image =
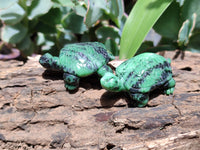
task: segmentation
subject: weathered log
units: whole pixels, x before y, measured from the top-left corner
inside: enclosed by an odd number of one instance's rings
[[[45,71],[38,62],[39,56],[31,58],[25,63],[16,60],[0,61],[0,149],[48,149],[52,148],[65,149],[97,149],[106,150],[111,149],[116,150],[125,149],[123,150],[146,149],[200,149],[200,54],[194,53],[186,52],[184,60],[178,59],[172,61],[172,65],[174,76],[176,83],[175,91],[173,96],[167,96],[155,92],[151,94],[151,98],[147,107],[141,108],[130,108],[127,104],[128,99],[124,93],[110,93],[100,87],[98,75],[94,75],[88,78],[81,79],[80,86],[76,92],[72,93],[66,91],[62,78],[62,74]],[[173,52],[167,52],[164,57],[172,58],[174,54]]]

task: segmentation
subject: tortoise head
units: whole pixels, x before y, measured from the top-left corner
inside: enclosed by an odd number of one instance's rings
[[[59,62],[58,57],[53,57],[51,54],[48,53],[44,54],[44,55],[40,57],[39,62],[44,68],[54,70],[60,70],[60,66]]]
[[[124,90],[123,84],[122,83],[120,79],[112,73],[108,72],[101,78],[100,83],[101,81],[101,86],[107,90],[109,91],[118,92]]]
[[[39,62],[44,68],[50,69],[52,65],[53,57],[51,54],[47,53],[45,54],[44,55],[40,57]]]

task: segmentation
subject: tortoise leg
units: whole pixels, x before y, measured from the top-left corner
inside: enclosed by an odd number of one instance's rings
[[[131,98],[133,99],[135,104],[134,105],[138,107],[143,107],[147,104],[149,100],[149,96],[148,93],[133,93],[135,94],[130,94]]]
[[[113,73],[112,69],[107,65],[106,64],[104,65],[100,68],[97,70],[98,75],[102,77],[106,74],[105,73],[109,72],[112,73]]]
[[[63,76],[65,84],[65,88],[69,90],[75,90],[77,87],[78,89],[79,83],[80,78],[74,75],[66,73],[64,73]]]
[[[169,79],[169,83],[168,81],[166,85],[165,84],[166,90],[163,92],[167,95],[173,94],[175,85],[175,81],[172,77],[170,81]]]

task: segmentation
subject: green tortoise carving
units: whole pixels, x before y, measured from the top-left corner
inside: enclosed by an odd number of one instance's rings
[[[114,59],[115,57],[107,51],[105,47],[102,43],[96,42],[83,42],[85,43],[81,43],[69,44],[62,48],[60,52],[59,57],[55,57],[48,53],[47,53],[42,56],[41,57],[39,61],[42,66],[46,68],[51,70],[62,71],[64,72],[63,75],[64,80],[66,89],[70,90],[74,90],[78,88],[79,84],[80,77],[85,77],[97,72],[98,75],[102,76],[107,72],[112,72],[112,70],[107,64],[109,61]]]
[[[112,73],[107,73],[102,77],[100,81],[103,88],[107,89],[107,90],[115,92],[124,91],[128,92],[129,94],[136,106],[141,107],[145,106],[148,102],[149,98],[149,93],[157,88],[163,89],[165,94],[169,95],[173,93],[175,85],[175,81],[172,77],[172,70],[170,65],[171,61],[172,60],[168,59],[167,60],[163,57],[159,55],[152,53],[144,53],[139,55],[138,55],[124,62],[116,68],[115,75]]]

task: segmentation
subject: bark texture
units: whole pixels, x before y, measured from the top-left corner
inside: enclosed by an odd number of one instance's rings
[[[155,92],[151,93],[151,99],[146,108],[131,108],[126,104],[129,100],[124,93],[110,93],[100,87],[98,76],[94,75],[87,78],[81,79],[80,88],[75,92],[71,93],[65,90],[62,78],[62,74],[49,72],[42,68],[38,62],[38,57],[31,58],[25,63],[14,60],[0,62],[0,149],[27,149],[46,150],[54,148],[58,149],[83,150],[116,150],[177,149],[200,149],[200,58],[200,54],[194,53],[186,52],[184,60],[178,59],[172,61],[172,65],[174,76],[176,83],[175,91],[173,96],[168,96]],[[167,52],[165,57],[170,58],[174,57],[174,52]]]

